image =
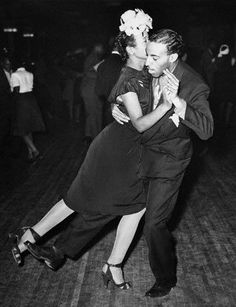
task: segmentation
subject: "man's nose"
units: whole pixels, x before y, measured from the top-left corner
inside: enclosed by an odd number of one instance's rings
[[[149,57],[147,57],[145,65],[148,66],[149,66],[149,61],[150,63]]]

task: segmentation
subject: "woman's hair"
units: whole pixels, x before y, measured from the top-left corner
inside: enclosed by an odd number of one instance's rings
[[[117,50],[120,54],[123,60],[127,60],[128,56],[126,49],[127,46],[134,47],[136,46],[136,41],[133,35],[128,36],[124,31],[121,31],[116,37],[114,41],[114,47],[113,49]]]
[[[25,67],[27,70],[26,65],[28,68],[27,61],[25,58],[15,58],[13,65],[15,70],[16,69],[17,69],[21,67]]]

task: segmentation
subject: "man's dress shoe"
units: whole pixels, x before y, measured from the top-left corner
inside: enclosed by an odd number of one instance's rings
[[[158,282],[156,282],[151,289],[146,292],[145,296],[150,297],[161,297],[166,296],[170,292],[173,287],[175,287],[175,284],[163,285],[162,285]]]
[[[61,251],[54,246],[52,246],[40,247],[35,244],[30,243],[32,242],[27,241],[23,244],[25,244],[28,250],[32,255],[34,257],[38,260],[43,261],[44,261],[47,266],[51,269],[56,271],[58,269],[62,266],[65,261],[65,258]]]

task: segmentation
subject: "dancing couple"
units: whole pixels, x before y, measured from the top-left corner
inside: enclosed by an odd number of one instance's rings
[[[124,280],[122,262],[132,241],[141,217],[145,214],[144,234],[148,245],[150,265],[156,281],[152,288],[146,292],[146,296],[159,297],[167,295],[176,284],[176,258],[172,236],[168,229],[167,224],[175,205],[182,180],[186,169],[191,159],[192,149],[190,135],[193,130],[204,141],[213,135],[213,121],[208,102],[209,89],[200,76],[181,60],[184,44],[181,36],[173,30],[166,29],[160,30],[148,39],[148,32],[152,27],[152,19],[140,9],[126,11],[121,17],[120,32],[116,39],[119,52],[127,58],[126,65],[110,95],[109,100],[113,105],[112,115],[116,120],[105,128],[94,140],[89,148],[86,157],[68,191],[64,198],[54,205],[51,209],[39,222],[29,229],[24,229],[17,234],[10,234],[14,242],[12,253],[17,264],[22,264],[24,251],[28,251],[37,259],[44,262],[50,269],[57,270],[64,262],[66,257],[75,258],[97,233],[109,222],[118,216],[121,216],[111,254],[101,270],[105,287],[110,281],[119,288],[126,290],[130,288],[130,283]],[[36,243],[42,236],[72,213],[76,213],[64,232],[60,235],[52,246],[41,246]],[[144,68],[145,64],[148,72]]]

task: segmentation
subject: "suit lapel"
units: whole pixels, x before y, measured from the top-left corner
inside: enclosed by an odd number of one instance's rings
[[[184,73],[184,66],[183,68],[184,64],[183,65],[182,61],[179,61],[177,64],[177,65],[174,70],[173,73],[177,79],[181,82],[182,77]]]

